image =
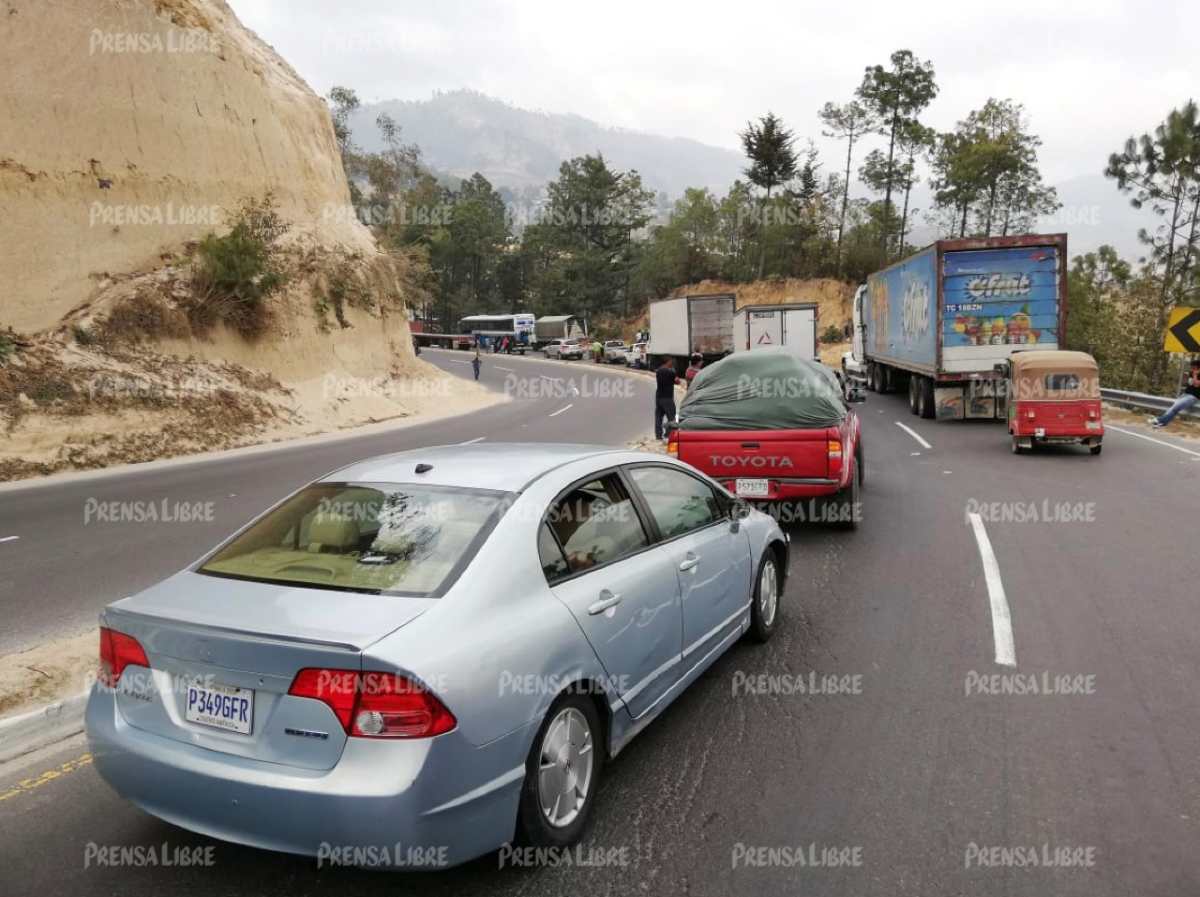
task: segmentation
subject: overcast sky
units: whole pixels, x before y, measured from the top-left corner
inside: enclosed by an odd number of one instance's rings
[[[940,94],[923,117],[927,124],[946,130],[991,95],[1024,103],[1034,131],[1043,137],[1042,167],[1048,182],[1099,171],[1128,135],[1148,130],[1200,88],[1200,3],[1181,0],[1054,0],[1046,3],[912,2],[725,0],[608,0],[604,3],[528,0],[229,0],[243,21],[277,49],[322,95],[335,83],[353,87],[363,100],[426,99],[436,89],[472,88],[522,107],[583,115],[601,123],[737,148],[736,132],[751,118],[773,109],[801,136],[820,138],[816,111],[825,101],[849,99],[866,65],[885,61],[892,50],[905,47],[934,62]],[[836,167],[836,149],[822,141],[827,169]]]

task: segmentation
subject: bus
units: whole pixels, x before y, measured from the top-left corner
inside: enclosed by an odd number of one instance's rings
[[[535,316],[528,313],[494,315],[473,315],[461,319],[459,325],[459,333],[470,334],[476,339],[478,345],[490,347],[507,337],[509,338],[508,351],[523,354],[531,347],[534,337]]]

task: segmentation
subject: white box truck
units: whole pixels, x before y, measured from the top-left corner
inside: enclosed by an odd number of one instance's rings
[[[774,347],[782,347],[807,360],[816,360],[819,355],[817,340],[818,305],[814,303],[787,303],[789,304],[746,306],[738,309],[734,316],[734,353]]]
[[[733,351],[733,321],[736,300],[734,294],[695,295],[652,302],[649,307],[650,336],[647,353],[651,367],[656,367],[663,357],[670,354],[681,372],[686,367],[689,356],[694,352],[702,353],[706,364],[717,360]]]

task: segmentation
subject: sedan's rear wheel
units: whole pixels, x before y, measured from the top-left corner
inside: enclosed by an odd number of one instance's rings
[[[579,840],[593,804],[602,763],[603,746],[600,742],[601,729],[595,706],[586,695],[568,694],[560,697],[551,707],[530,751],[519,809],[519,828],[522,841],[535,846],[569,846]]]
[[[778,610],[780,582],[778,565],[774,549],[768,547],[760,564],[751,609],[751,618],[750,635],[757,642],[764,643],[769,640],[774,631],[778,618]]]

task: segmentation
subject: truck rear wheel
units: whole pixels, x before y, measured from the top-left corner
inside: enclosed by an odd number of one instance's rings
[[[918,415],[918,398],[919,380],[916,375],[910,375],[908,386],[908,400],[910,413],[914,415]]]
[[[934,391],[934,384],[933,379],[921,376],[919,380],[919,388],[920,392],[919,401],[919,415],[924,419],[934,419],[936,415],[936,411]]]

